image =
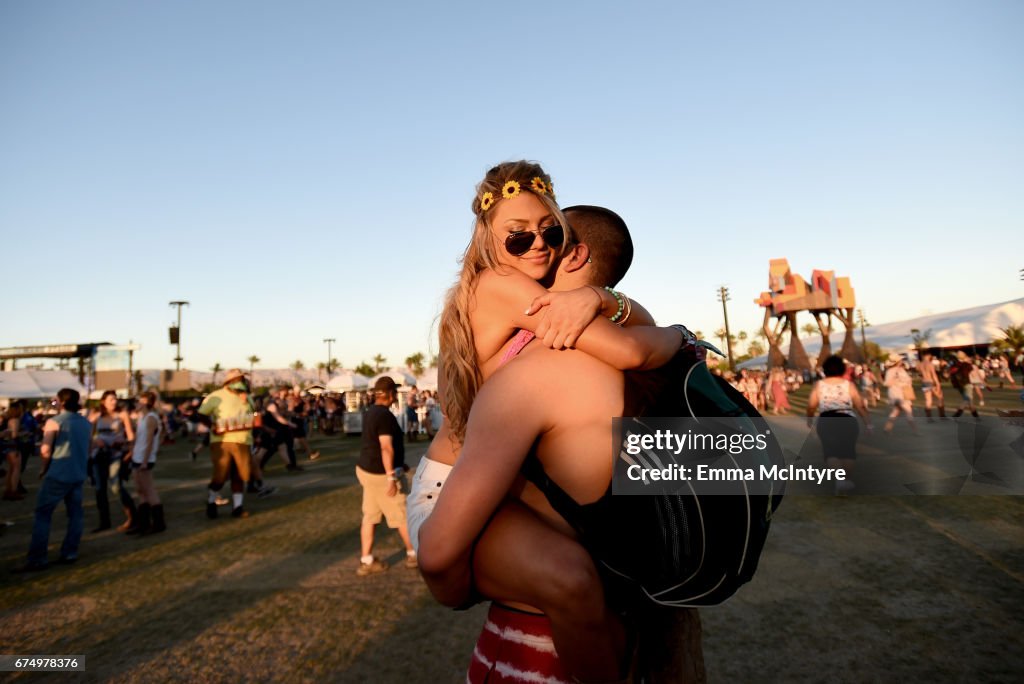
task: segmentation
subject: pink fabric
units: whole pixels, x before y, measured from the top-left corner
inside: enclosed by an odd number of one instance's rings
[[[528,330],[520,329],[512,339],[512,344],[506,351],[501,358],[499,363],[499,367],[504,365],[519,354],[525,347],[530,342],[535,338],[535,334]]]

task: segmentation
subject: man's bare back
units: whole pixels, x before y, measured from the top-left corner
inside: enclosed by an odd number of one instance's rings
[[[473,405],[463,450],[432,516],[420,529],[421,567],[428,576],[434,567],[453,580],[451,573],[457,565],[468,581],[468,562],[472,544],[514,484],[525,457],[534,449],[547,474],[579,503],[589,503],[601,497],[609,487],[613,465],[611,419],[621,415],[623,406],[623,374],[587,354],[573,350],[556,351],[532,343],[512,362],[495,373],[481,389]],[[537,493],[523,495],[524,502],[562,530],[565,522],[549,518],[553,514]]]

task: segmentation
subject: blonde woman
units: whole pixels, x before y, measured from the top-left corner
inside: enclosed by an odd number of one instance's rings
[[[440,326],[442,364],[439,371],[440,401],[447,419],[418,468],[410,501],[410,530],[417,545],[419,527],[432,508],[424,499],[436,500],[457,454],[472,401],[481,384],[534,335],[552,348],[576,347],[620,369],[658,367],[670,359],[679,348],[682,336],[678,331],[645,326],[623,330],[615,322],[652,322],[647,312],[615,291],[599,287],[585,287],[565,293],[548,293],[544,288],[565,255],[580,255],[571,230],[554,199],[551,180],[538,165],[516,161],[492,168],[478,187],[472,210],[476,218],[472,240],[464,256],[459,282],[449,291]],[[604,605],[603,590],[588,554],[570,538],[553,535],[531,516],[510,505],[498,513],[515,522],[501,526],[506,538],[486,547],[504,549],[499,558],[477,553],[474,563],[476,584],[493,598],[520,602],[541,610],[551,618],[555,645],[568,670],[583,678],[618,677],[622,653],[622,627]],[[577,602],[565,590],[567,577],[591,580],[584,593],[591,601]]]

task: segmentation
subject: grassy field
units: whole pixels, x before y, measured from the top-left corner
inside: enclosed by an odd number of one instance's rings
[[[193,464],[184,443],[163,448],[155,476],[167,509],[168,532],[136,539],[111,531],[84,536],[79,563],[24,576],[0,573],[0,654],[85,654],[88,672],[77,674],[14,674],[13,681],[233,681],[461,682],[484,613],[481,607],[458,614],[435,605],[417,573],[399,566],[377,576],[357,578],[360,491],[353,472],[358,438],[318,437],[312,441],[325,455],[301,473],[286,473],[279,462],[268,470],[268,479],[280,489],[268,498],[247,497],[248,519],[205,519],[204,492],[210,469],[206,455]],[[848,497],[790,497],[780,507],[757,578],[726,605],[702,611],[709,681],[780,682],[929,680],[935,682],[1024,681],[1024,500],[1011,496]],[[30,534],[34,495],[20,502],[1,502],[0,519],[13,522],[0,537],[0,560],[10,568],[22,562]],[[1019,406],[1018,391],[1002,390],[989,395],[984,420],[995,421],[993,406]],[[378,530],[378,552],[398,563],[403,555],[397,535]],[[64,532],[64,514],[58,509],[51,538],[51,559]],[[86,486],[86,531],[97,525],[91,489]],[[409,461],[415,463],[426,448],[423,442],[409,445]],[[37,462],[30,464],[28,486],[35,495]],[[795,411],[805,406],[806,389],[792,397]],[[911,439],[899,427],[892,439]]]

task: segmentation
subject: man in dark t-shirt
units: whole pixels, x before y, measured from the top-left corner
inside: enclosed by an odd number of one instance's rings
[[[416,555],[410,540],[406,520],[406,497],[401,486],[405,474],[403,434],[397,420],[388,408],[398,399],[397,386],[392,378],[385,376],[376,381],[373,389],[374,403],[363,415],[362,442],[356,473],[362,487],[361,560],[357,574],[363,576],[387,570],[387,564],[372,555],[375,526],[385,517],[389,528],[398,530],[406,549],[406,567],[417,568]]]

